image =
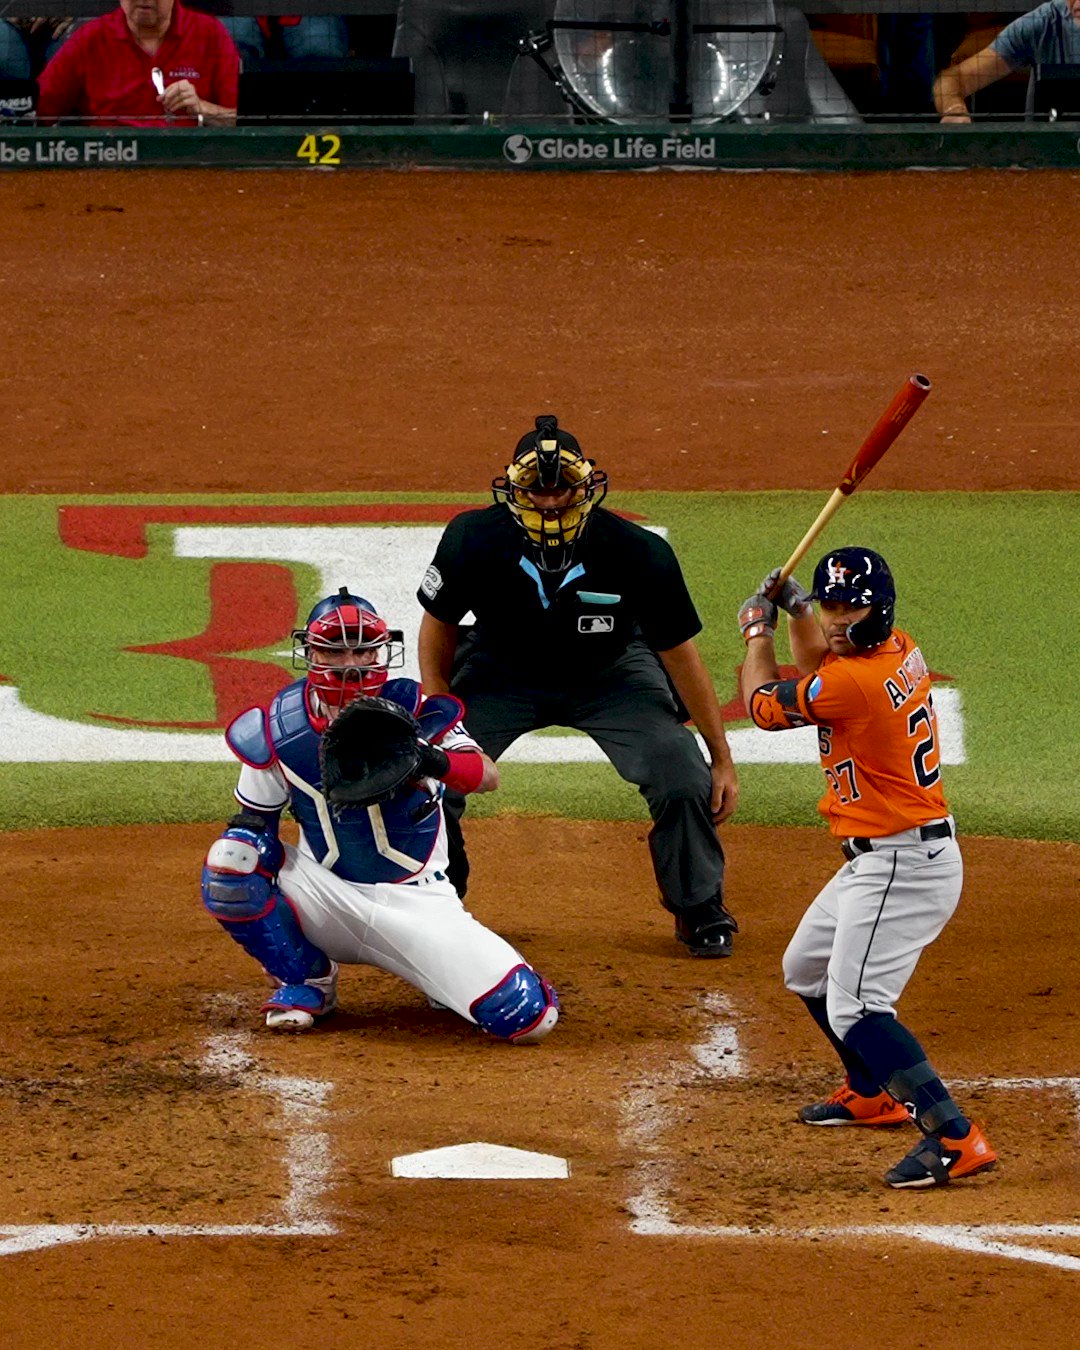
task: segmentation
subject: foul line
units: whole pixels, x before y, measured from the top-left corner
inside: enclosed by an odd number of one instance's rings
[[[632,1176],[633,1191],[627,1202],[632,1233],[647,1236],[742,1240],[909,1239],[955,1250],[1024,1261],[1080,1273],[1080,1257],[1042,1247],[1024,1245],[1022,1240],[1080,1240],[1080,1224],[863,1225],[841,1226],[748,1226],[686,1224],[673,1219],[665,1199],[679,1160],[663,1149],[663,1136],[678,1123],[679,1099],[695,1081],[739,1078],[746,1075],[745,1057],[739,1042],[738,1017],[725,994],[709,993],[701,1001],[708,1022],[704,1039],[690,1048],[690,1062],[671,1063],[626,1093],[621,1104],[621,1143],[639,1154]],[[960,1089],[1063,1090],[1071,1095],[1080,1120],[1080,1077],[1048,1077],[1044,1078],[983,1078],[955,1082]]]
[[[287,1133],[284,1164],[289,1183],[281,1220],[254,1224],[70,1224],[0,1225],[0,1257],[61,1245],[103,1238],[160,1237],[265,1237],[332,1236],[338,1229],[324,1217],[320,1205],[331,1171],[330,1137],[323,1128],[326,1115],[325,1101],[333,1087],[329,1082],[263,1074],[245,1048],[246,1033],[211,1037],[203,1061],[203,1070],[226,1081],[241,1079],[242,1086],[273,1095],[282,1109]]]

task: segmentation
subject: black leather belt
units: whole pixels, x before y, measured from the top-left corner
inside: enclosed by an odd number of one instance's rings
[[[435,871],[429,877],[406,880],[403,884],[415,886],[421,884],[421,879],[425,885],[432,880],[441,882],[447,880],[446,875],[440,871]]]
[[[919,837],[923,842],[952,837],[953,831],[948,821],[944,821],[919,827]],[[873,851],[873,840],[865,837],[853,837],[843,841],[841,846],[846,856],[850,857],[856,854],[863,854]]]

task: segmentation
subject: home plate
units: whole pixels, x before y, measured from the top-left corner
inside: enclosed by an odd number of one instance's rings
[[[481,1142],[474,1142],[394,1157],[391,1162],[391,1175],[397,1177],[436,1179],[560,1179],[570,1177],[570,1167],[566,1159],[552,1155]]]

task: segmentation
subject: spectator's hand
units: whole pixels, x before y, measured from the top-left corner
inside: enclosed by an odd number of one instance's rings
[[[193,84],[188,79],[181,79],[167,86],[160,99],[167,114],[178,117],[186,117],[198,120],[203,112],[202,103]]]
[[[35,18],[30,20],[29,32],[35,33],[45,28],[49,29],[50,40],[55,40],[67,32],[75,22],[74,17],[56,17],[52,18]]]
[[[944,113],[940,119],[942,124],[970,124],[972,119],[968,111],[957,109]]]

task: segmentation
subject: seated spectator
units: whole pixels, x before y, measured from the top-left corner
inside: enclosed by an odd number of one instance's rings
[[[1080,0],[1050,0],[1006,26],[989,45],[960,63],[941,72],[934,84],[934,102],[943,123],[968,123],[972,120],[966,100],[973,94],[1018,69],[1046,64],[1080,66]]]
[[[137,126],[235,124],[239,62],[235,46],[220,22],[211,16],[185,8],[176,0],[120,0],[119,9],[84,24],[63,44],[41,73],[38,115],[43,120],[72,116],[94,121]]]
[[[51,59],[64,41],[87,20],[68,17],[35,18],[20,17],[6,20],[0,23],[0,75],[9,78],[33,78],[46,62]]]
[[[22,25],[10,20],[0,20],[0,78],[9,79],[30,79],[32,75],[32,65],[30,51],[22,31]]]
[[[270,17],[224,16],[221,21],[234,41],[243,62],[275,56],[279,51],[289,60],[308,58],[345,59],[351,55],[347,20],[342,15],[310,15],[306,16]]]

